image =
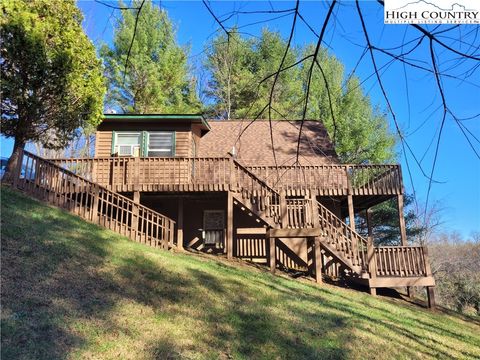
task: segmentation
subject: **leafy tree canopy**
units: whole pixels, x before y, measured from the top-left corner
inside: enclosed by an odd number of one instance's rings
[[[20,148],[24,148],[26,142],[34,141],[47,148],[62,148],[75,137],[75,129],[95,125],[101,118],[105,88],[102,72],[101,61],[97,58],[94,46],[84,33],[81,24],[83,16],[73,0],[64,1],[36,0],[4,0],[0,6],[2,15],[0,20],[1,32],[1,131],[4,136],[15,138],[14,153],[9,163],[5,177],[8,181]]]
[[[302,65],[292,66],[303,57],[314,52],[311,44],[301,48],[290,47],[283,62],[283,67],[292,67],[280,73],[276,80],[273,94],[271,90],[275,79],[272,75],[282,62],[287,44],[278,32],[274,32],[264,29],[260,37],[255,39],[245,39],[234,29],[228,38],[224,33],[213,39],[207,50],[206,66],[212,76],[206,92],[213,102],[211,109],[213,116],[229,119],[252,118],[260,114],[260,118],[285,119],[298,119],[303,117],[305,95],[310,67]],[[386,116],[371,105],[369,97],[365,95],[356,76],[345,76],[344,65],[322,48],[317,57],[319,65],[313,68],[309,91],[309,100],[305,115],[305,119],[317,119],[324,123],[334,143],[341,161],[345,163],[380,163],[392,161],[395,157],[395,138],[389,131]],[[271,109],[262,111],[270,101]]]
[[[45,0],[19,1],[6,0],[1,4],[1,65],[2,83],[1,87],[2,133],[8,137],[14,137],[17,142],[38,141],[47,147],[62,147],[71,140],[75,129],[99,122],[103,109],[103,99],[105,90],[100,61],[96,56],[95,48],[81,28],[82,15],[73,0],[60,2]]]
[[[135,29],[137,10],[122,11],[122,17],[115,26],[113,45],[110,49],[106,44],[101,49],[101,54],[105,62],[106,70],[106,75],[109,81],[109,93],[107,99],[109,106],[118,107],[125,113],[164,113],[197,111],[201,108],[196,93],[196,85],[194,80],[189,74],[187,63],[187,50],[181,47],[176,43],[175,30],[165,10],[153,5],[151,1],[146,1],[143,6]],[[140,1],[133,1],[131,7],[140,7]],[[125,66],[128,56],[128,61],[126,71]],[[135,36],[132,43],[134,32]]]

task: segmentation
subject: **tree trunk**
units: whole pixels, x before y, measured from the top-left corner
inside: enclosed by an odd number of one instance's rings
[[[15,170],[17,169],[18,163],[20,159],[20,154],[22,150],[23,150],[25,146],[25,142],[15,139],[14,147],[13,150],[12,154],[9,159],[6,168],[5,173],[3,177],[2,181],[6,183],[13,183],[14,178],[15,174]]]

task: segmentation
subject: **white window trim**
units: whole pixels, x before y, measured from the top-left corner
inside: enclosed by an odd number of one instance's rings
[[[141,141],[141,132],[125,132],[121,131],[119,132],[115,132],[115,145],[114,152],[119,156],[125,156],[123,157],[131,156],[135,156],[135,148],[138,149],[138,153],[140,157]],[[119,144],[119,135],[128,135],[137,136],[139,140],[139,144],[135,145],[127,145]],[[121,154],[120,151],[120,146],[130,147],[130,154]]]

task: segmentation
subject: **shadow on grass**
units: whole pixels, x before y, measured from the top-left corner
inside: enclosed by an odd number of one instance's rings
[[[348,346],[360,332],[383,339],[385,335],[376,333],[368,324],[374,324],[394,335],[396,344],[403,349],[404,357],[432,356],[451,357],[454,350],[434,339],[427,339],[401,324],[391,312],[392,304],[385,305],[357,302],[328,288],[288,280],[260,272],[250,272],[219,262],[195,258],[191,255],[171,255],[163,252],[151,257],[152,250],[140,247],[117,248],[117,236],[60,211],[54,210],[11,191],[2,189],[2,285],[2,359],[45,359],[66,358],[74,351],[88,350],[95,355],[94,346],[82,330],[75,327],[81,319],[94,320],[99,332],[122,333],[129,338],[140,337],[130,325],[116,319],[119,303],[139,304],[153,313],[149,318],[161,319],[139,355],[143,358],[171,359],[188,357],[223,358],[341,359],[355,357]],[[435,321],[419,319],[419,326],[434,334],[442,330]],[[456,349],[466,356],[474,355],[472,351]],[[470,346],[475,339],[467,337]],[[368,306],[376,313],[369,315]]]

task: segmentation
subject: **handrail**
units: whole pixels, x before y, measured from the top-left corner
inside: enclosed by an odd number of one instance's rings
[[[359,234],[327,208],[319,202],[317,201],[320,225],[321,228],[325,231],[327,236],[325,240],[328,244],[335,246],[336,250],[342,253],[351,260],[354,266],[361,266],[363,270],[368,270],[368,265],[366,260],[368,244],[368,241]]]
[[[376,275],[380,277],[383,276],[389,276],[406,277],[410,276],[414,277],[431,275],[428,269],[429,266],[428,261],[426,248],[422,246],[382,246],[380,247],[375,247],[374,250],[376,269]]]
[[[23,151],[20,156],[20,160],[16,172],[14,180],[14,186],[35,197],[57,206],[62,207],[86,220],[103,226],[128,237],[135,241],[147,244],[153,247],[159,247],[168,248],[173,245],[175,221],[128,198],[80,176],[53,163],[27,151]]]
[[[256,205],[259,211],[264,212],[267,217],[272,218],[275,224],[281,224],[280,209],[280,194],[270,187],[264,182],[234,159],[231,159],[235,173],[235,180],[236,184],[234,185],[241,194],[242,198],[247,199],[252,203]]]

